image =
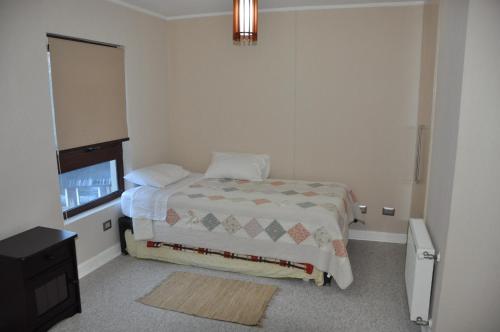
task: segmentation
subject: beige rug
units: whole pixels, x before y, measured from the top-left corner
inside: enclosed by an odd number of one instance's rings
[[[268,304],[277,289],[277,286],[266,285],[243,281],[206,276],[187,272],[176,272],[171,275],[148,294],[138,300],[138,302],[155,307],[189,314],[197,316],[249,325],[258,325],[262,318]]]

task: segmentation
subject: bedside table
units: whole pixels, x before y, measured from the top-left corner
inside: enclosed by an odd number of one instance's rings
[[[72,232],[42,227],[37,227],[1,241],[0,243],[0,331],[45,331],[58,322],[65,318],[81,312],[80,296],[75,245],[77,234]]]

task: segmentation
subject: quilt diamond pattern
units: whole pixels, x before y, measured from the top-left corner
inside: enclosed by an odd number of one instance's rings
[[[309,237],[310,233],[300,222],[293,227],[288,230],[288,233],[297,244],[299,244]]]
[[[222,223],[223,226],[225,230],[229,233],[233,234],[242,228],[238,220],[232,215],[231,215],[225,219]]]
[[[247,233],[251,238],[254,238],[262,232],[263,230],[262,226],[259,223],[255,218],[253,218],[243,227]]]
[[[189,218],[189,223],[193,224],[197,224],[200,223],[200,219],[197,214],[193,210],[189,210],[188,213],[190,220]]]
[[[204,226],[210,231],[211,231],[220,224],[220,221],[211,213],[210,213],[203,217],[201,221]]]
[[[173,225],[179,221],[180,219],[179,215],[178,214],[174,209],[170,208],[167,211],[167,217],[166,222],[171,225]]]
[[[311,202],[300,202],[302,203],[297,203],[297,205],[303,208],[308,208],[316,206],[316,204]]]
[[[215,201],[216,200],[221,200],[225,198],[224,196],[218,195],[211,195],[213,196],[208,196],[208,199]]]
[[[265,204],[268,203],[272,202],[267,199],[256,199],[252,201],[257,205]]]
[[[282,236],[286,233],[286,232],[280,224],[280,223],[275,220],[268,226],[267,226],[265,230],[266,232],[273,241],[275,242]]]
[[[319,227],[314,233],[314,239],[318,247],[322,247],[330,243],[331,239],[331,235],[330,234],[325,227]]]
[[[341,257],[347,257],[347,251],[344,244],[343,240],[333,240],[332,243],[333,246],[335,251],[335,255]]]

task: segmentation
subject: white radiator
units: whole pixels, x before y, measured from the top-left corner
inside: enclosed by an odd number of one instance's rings
[[[408,230],[405,276],[407,295],[410,315],[410,319],[419,324],[426,325],[429,319],[429,309],[432,281],[435,256],[435,251],[426,228],[424,221],[421,219],[410,219]]]

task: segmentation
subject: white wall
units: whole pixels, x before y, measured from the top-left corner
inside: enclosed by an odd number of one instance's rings
[[[59,194],[55,151],[53,143],[46,53],[47,33],[53,33],[124,45],[125,51],[127,114],[130,142],[125,143],[126,168],[138,167],[166,160],[166,85],[167,73],[165,33],[165,21],[105,1],[95,0],[62,0],[18,1],[0,1],[0,43],[1,47],[0,66],[0,172],[1,176],[0,209],[1,213],[0,239],[39,225],[57,228],[64,227],[58,199]],[[69,225],[68,229],[78,232],[77,250],[80,263],[118,242],[116,219],[120,213],[117,205]],[[113,219],[115,229],[102,233],[102,221]]]
[[[437,250],[441,252],[442,260],[436,267],[434,282],[432,316],[436,317],[438,308],[434,303],[439,300],[443,269],[446,263],[446,244],[450,219],[450,208],[452,192],[458,131],[458,122],[460,107],[467,15],[468,0],[441,1],[439,6],[436,85],[435,108],[433,122],[431,157],[429,173],[426,222],[433,242]]]
[[[500,225],[498,221],[500,214],[500,52],[500,2],[496,0],[472,1],[454,1],[441,1],[440,16],[443,20],[440,24],[440,46],[455,45],[456,54],[440,54],[438,65],[438,85],[435,97],[443,101],[436,104],[435,136],[440,140],[449,139],[457,148],[449,147],[452,151],[440,150],[445,154],[439,158],[434,155],[440,152],[433,149],[431,172],[432,188],[429,193],[428,220],[433,239],[438,245],[443,259],[437,264],[438,270],[433,301],[434,332],[498,331],[500,324],[500,260],[498,256],[500,249]],[[437,119],[446,112],[453,114],[449,120],[455,120],[450,124]],[[455,60],[457,66],[452,73],[445,70]],[[438,133],[454,135],[439,138]],[[444,177],[435,179],[439,170]],[[438,169],[439,163],[443,167],[447,169]],[[436,204],[441,204],[438,212]]]

